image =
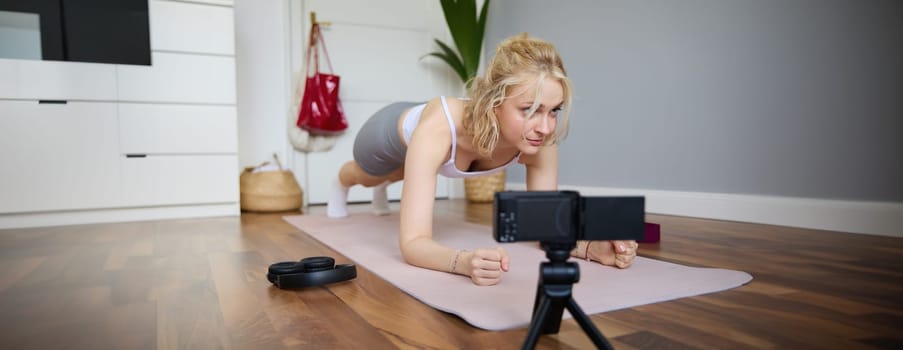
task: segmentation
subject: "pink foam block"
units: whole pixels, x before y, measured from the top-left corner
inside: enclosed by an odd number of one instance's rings
[[[652,243],[659,242],[660,238],[660,224],[650,223],[646,222],[644,229],[644,238],[636,242],[643,243]]]

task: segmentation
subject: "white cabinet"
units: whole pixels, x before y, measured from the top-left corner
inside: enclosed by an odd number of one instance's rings
[[[215,215],[238,212],[238,162],[233,10],[230,1],[173,1],[151,0],[149,4],[152,42],[151,66],[0,59],[0,224],[0,228],[158,218]]]
[[[90,63],[3,59],[0,60],[0,98],[21,99],[78,100],[90,100],[113,101],[117,99],[116,74],[114,65]]]
[[[234,203],[238,201],[238,173],[236,115],[235,106],[119,103],[119,131],[122,157],[122,189],[124,206],[183,205],[217,203]]]
[[[124,158],[122,164],[124,205],[131,206],[176,205],[215,203],[234,203],[238,201],[237,155],[211,155],[195,156],[173,155],[148,155],[144,157],[132,158]]]
[[[234,40],[234,16],[232,7],[213,6],[175,1],[150,1],[149,8],[151,15],[151,47],[156,51],[170,51],[230,55],[234,54],[235,49]]]
[[[121,154],[195,154],[212,153],[216,154],[237,153],[237,123],[236,108],[232,106],[218,106],[163,104],[119,103]]]
[[[0,59],[0,98],[15,98],[20,95],[18,91],[19,90],[18,75],[18,60],[4,59]]]
[[[119,163],[116,107],[115,103],[71,102],[64,104],[40,104],[36,101],[0,101],[0,157],[3,163],[0,172],[0,212],[9,213],[115,207],[119,204]]]
[[[152,52],[152,66],[117,65],[119,101],[191,103],[235,104],[235,61],[234,57]]]

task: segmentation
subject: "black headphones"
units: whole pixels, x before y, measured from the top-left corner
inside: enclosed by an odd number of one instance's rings
[[[356,278],[356,267],[352,264],[343,264],[335,265],[335,261],[332,257],[319,256],[315,257],[303,258],[300,262],[294,261],[278,262],[269,266],[268,270],[267,279],[278,288],[285,289],[301,288],[315,286],[344,281]]]

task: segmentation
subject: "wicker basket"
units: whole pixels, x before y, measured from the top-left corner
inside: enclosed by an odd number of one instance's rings
[[[240,208],[245,211],[260,212],[273,212],[299,210],[303,203],[303,191],[297,182],[292,172],[284,169],[274,153],[274,158],[280,170],[254,172],[255,169],[265,166],[268,162],[255,167],[246,167],[240,177]]]
[[[469,178],[465,178],[465,190],[467,201],[474,203],[486,203],[494,201],[494,193],[505,190],[506,172],[504,171],[489,175]]]

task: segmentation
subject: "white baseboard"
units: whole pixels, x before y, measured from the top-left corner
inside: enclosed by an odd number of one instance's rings
[[[70,225],[81,224],[121,222],[193,218],[229,216],[236,216],[240,214],[240,209],[238,203],[227,203],[223,204],[134,208],[87,210],[56,212],[29,213],[17,214],[0,214],[0,229]]]
[[[586,196],[641,195],[646,197],[646,212],[651,213],[757,223],[856,233],[903,237],[903,203],[835,200],[771,196],[672,191],[594,187],[567,186],[561,185],[560,190],[575,190]],[[513,190],[524,190],[527,186],[523,183],[508,183],[507,188]]]

